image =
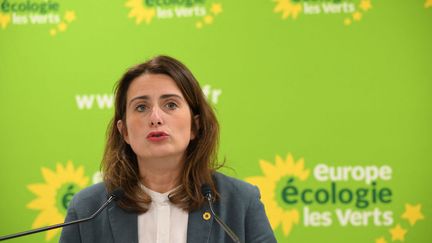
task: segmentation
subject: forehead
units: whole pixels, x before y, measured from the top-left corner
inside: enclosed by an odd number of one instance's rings
[[[127,99],[128,101],[138,96],[147,96],[155,98],[165,94],[175,94],[183,97],[182,93],[175,82],[170,76],[163,74],[143,74],[133,80],[128,89],[127,94]]]

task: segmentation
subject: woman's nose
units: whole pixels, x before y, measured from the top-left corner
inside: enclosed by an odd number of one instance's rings
[[[157,107],[153,107],[150,117],[149,125],[152,126],[159,126],[163,124],[163,123],[160,112],[161,112],[159,108]]]

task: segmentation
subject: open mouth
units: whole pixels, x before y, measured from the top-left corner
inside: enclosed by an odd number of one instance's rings
[[[154,131],[156,132],[152,132],[148,134],[147,138],[160,138],[170,136],[167,133],[159,131]]]

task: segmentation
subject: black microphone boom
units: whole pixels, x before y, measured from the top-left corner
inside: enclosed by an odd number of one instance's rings
[[[228,225],[227,225],[218,217],[214,211],[213,206],[213,199],[211,189],[209,185],[205,184],[203,184],[201,188],[201,191],[203,195],[207,200],[210,208],[210,210],[215,219],[218,223],[229,236],[235,243],[241,243],[240,240],[236,234],[230,229]]]
[[[48,226],[35,229],[23,232],[13,234],[0,237],[0,241],[6,240],[32,234],[49,230],[63,227],[88,221],[94,218],[105,208],[114,200],[117,200],[124,196],[124,190],[121,188],[116,188],[111,194],[108,198],[106,202],[94,213],[90,216],[86,218],[76,220],[64,223]]]

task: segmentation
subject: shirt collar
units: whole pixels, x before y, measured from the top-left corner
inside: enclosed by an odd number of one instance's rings
[[[168,197],[171,192],[175,191],[178,187],[175,188],[169,191],[164,193],[160,193],[152,190],[148,188],[141,183],[140,182],[140,187],[152,198],[152,202],[154,202],[158,204],[164,203],[168,203],[169,201],[169,197]]]

